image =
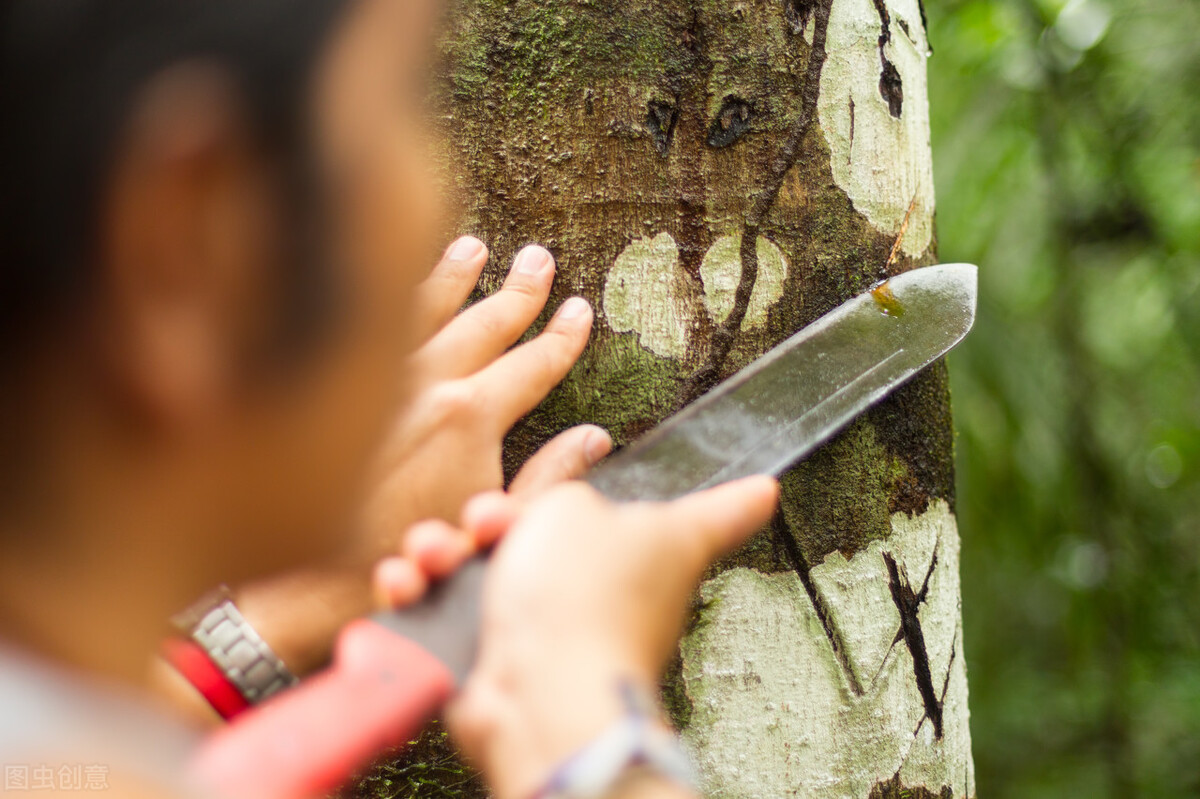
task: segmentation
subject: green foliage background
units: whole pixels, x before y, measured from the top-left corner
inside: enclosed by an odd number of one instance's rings
[[[941,259],[973,261],[982,265],[979,327],[950,361],[956,418],[966,637],[975,756],[981,797],[1200,797],[1200,91],[1200,2],[1182,0],[927,0],[931,43],[930,84]]]

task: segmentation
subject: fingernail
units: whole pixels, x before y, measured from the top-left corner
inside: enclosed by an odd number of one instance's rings
[[[514,267],[515,271],[520,274],[532,276],[539,274],[551,261],[550,252],[539,246],[531,245],[526,247],[518,254]]]
[[[746,479],[749,482],[755,483],[759,491],[763,494],[777,495],[779,490],[779,485],[777,480],[773,477],[766,475],[760,475]]]
[[[451,244],[446,254],[446,259],[461,261],[470,259],[478,255],[484,248],[483,243],[478,239],[472,236],[463,236]]]
[[[574,320],[582,317],[590,312],[591,306],[586,300],[581,297],[572,297],[565,302],[558,311],[557,318],[564,321]]]
[[[393,607],[406,605],[416,601],[425,590],[425,578],[411,561],[401,558],[387,558],[376,565],[374,580],[378,603]]]
[[[584,444],[584,448],[585,456],[590,464],[595,464],[611,452],[612,444],[611,438],[607,432],[598,428],[591,431],[586,438]]]

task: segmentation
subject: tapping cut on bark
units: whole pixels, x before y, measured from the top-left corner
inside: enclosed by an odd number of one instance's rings
[[[890,21],[890,15],[885,0],[873,0],[880,19],[881,31],[878,41],[879,56],[881,64],[879,87],[880,96],[886,101],[891,115],[896,118],[901,118],[903,106],[903,83],[899,71],[886,54],[885,47],[891,42]]]
[[[847,647],[833,622],[832,615],[826,603],[813,582],[811,576],[811,568],[802,550],[792,536],[780,511],[772,520],[772,535],[782,546],[790,564],[800,581],[815,611],[825,633],[843,671],[852,692],[858,697],[865,693],[862,684],[847,655]]]
[[[942,704],[934,690],[929,660],[919,614],[920,605],[925,601],[931,576],[937,564],[936,551],[920,591],[914,593],[909,583],[907,575],[900,570],[894,557],[885,551],[883,558],[887,567],[891,594],[901,619],[901,626],[894,643],[904,640],[913,660],[915,677],[925,708],[925,714],[933,725],[936,738],[941,739],[943,734]]]

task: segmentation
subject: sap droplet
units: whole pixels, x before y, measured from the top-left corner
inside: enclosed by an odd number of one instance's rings
[[[883,314],[889,316],[898,318],[903,316],[905,312],[903,305],[895,296],[889,285],[889,281],[885,281],[871,289],[872,296]]]

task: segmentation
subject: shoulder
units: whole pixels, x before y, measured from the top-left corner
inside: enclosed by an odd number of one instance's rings
[[[198,735],[162,713],[128,689],[94,680],[48,662],[0,645],[0,796],[20,796],[30,793],[47,796],[87,794],[96,791],[124,797],[186,797],[180,776]]]

